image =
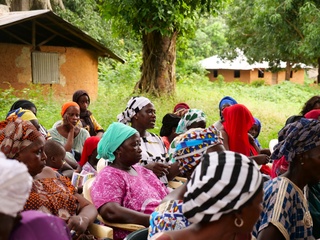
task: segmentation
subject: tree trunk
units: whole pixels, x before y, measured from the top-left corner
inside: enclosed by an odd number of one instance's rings
[[[318,85],[320,82],[320,58],[316,59],[318,60],[318,70],[317,83]]]
[[[286,63],[286,68],[285,79],[286,81],[290,81],[290,77],[292,69],[292,65],[293,66],[288,60]]]
[[[48,9],[52,10],[52,6],[58,6],[62,9],[65,9],[64,5],[62,0],[16,0],[2,0],[2,2],[4,2],[10,7],[10,11],[25,11],[43,9]]]
[[[143,46],[143,58],[141,78],[139,82],[136,84],[135,89],[136,91],[148,93],[157,96],[168,94],[169,95],[174,93],[175,89],[175,74],[176,52],[176,44],[177,32],[173,33],[171,37],[162,36],[160,32],[155,31],[150,33],[145,34],[142,38]]]

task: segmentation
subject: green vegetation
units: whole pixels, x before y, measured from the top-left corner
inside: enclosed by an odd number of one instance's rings
[[[258,84],[253,84],[249,85],[237,82],[232,83],[214,82],[209,82],[205,76],[200,79],[199,75],[195,80],[191,80],[178,82],[176,93],[173,97],[162,97],[156,98],[152,96],[144,95],[152,100],[155,105],[157,112],[157,118],[156,127],[152,131],[156,133],[160,132],[162,117],[167,113],[172,111],[175,104],[179,102],[186,102],[193,108],[198,108],[203,110],[207,116],[207,124],[211,124],[219,119],[218,104],[221,98],[227,95],[234,97],[240,103],[244,104],[250,109],[254,116],[260,119],[262,123],[262,130],[259,139],[263,146],[267,147],[270,139],[277,138],[277,133],[284,124],[285,120],[290,116],[299,113],[303,105],[311,96],[319,94],[319,86],[300,85],[289,82],[284,82],[277,85],[269,86]],[[99,81],[99,93],[97,101],[93,102],[89,108],[104,128],[107,128],[110,123],[116,120],[116,116],[125,109],[127,102],[132,95],[132,91],[136,79],[132,78],[126,78],[126,72],[130,71],[127,66],[122,70],[118,68],[119,75],[114,77],[112,81]],[[61,104],[65,101],[70,101],[70,99],[61,100],[57,100],[52,97],[46,97],[41,93],[37,87],[33,85],[30,89],[26,89],[19,91],[11,89],[7,90],[0,90],[1,106],[1,118],[4,119],[6,114],[12,103],[18,99],[14,96],[18,93],[23,98],[29,99],[35,103],[38,109],[38,117],[40,122],[47,128],[51,128],[54,122],[60,119],[60,112]],[[121,80],[119,76],[123,76]]]

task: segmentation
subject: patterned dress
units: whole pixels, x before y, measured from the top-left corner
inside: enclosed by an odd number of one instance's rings
[[[140,165],[144,166],[148,164],[148,163],[157,162],[168,164],[169,164],[169,160],[166,147],[160,137],[153,133],[151,133],[147,132],[146,137],[142,137],[141,140],[142,160],[140,161]],[[169,183],[168,182],[168,180],[166,176],[162,176],[159,180],[165,184]]]
[[[133,167],[139,175],[135,176],[131,175],[125,171],[109,166],[104,167],[98,174],[91,188],[91,194],[92,200],[96,208],[98,209],[103,205],[110,202],[115,202],[126,208],[147,214],[151,214],[161,201],[168,193],[167,189],[151,171],[139,165],[134,165]],[[114,239],[122,239],[130,232],[116,229],[114,231]]]
[[[37,210],[57,216],[65,220],[68,220],[70,216],[75,215],[77,211],[78,207],[78,200],[74,195],[76,190],[71,184],[70,180],[66,177],[62,176],[58,178],[49,178],[34,180],[30,195],[24,207],[24,210]]]
[[[190,223],[183,214],[182,209],[183,200],[171,200],[160,204],[151,215],[150,218],[149,234],[148,239],[149,239],[157,233],[160,232],[170,231],[183,229],[190,225]]]
[[[265,183],[264,189],[263,210],[257,223],[254,230],[254,236],[257,237],[257,233],[264,229],[271,223],[282,233],[286,240],[313,239],[312,232],[312,227],[313,225],[311,216],[308,207],[307,201],[302,191],[293,183],[288,179],[284,177],[278,177]]]

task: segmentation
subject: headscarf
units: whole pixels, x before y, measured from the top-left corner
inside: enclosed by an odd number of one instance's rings
[[[190,107],[188,106],[189,105],[183,102],[180,103],[176,104],[173,111],[174,113],[181,109],[190,109]]]
[[[315,109],[313,110],[312,110],[307,113],[306,113],[304,117],[309,119],[313,119],[318,120],[318,119],[320,115],[320,109]]]
[[[169,136],[171,134],[172,130],[172,128],[177,127],[179,122],[181,118],[177,115],[168,113],[168,114],[165,115],[162,120],[162,126],[160,130],[160,136]]]
[[[312,149],[320,145],[320,122],[317,120],[302,118],[297,121],[287,125],[279,131],[278,135],[278,139],[279,143],[274,147],[274,151],[271,156],[271,159],[279,159],[284,156],[286,160],[290,162],[294,159],[297,154],[300,154]]]
[[[8,113],[8,116],[15,115],[16,115],[22,119],[23,120],[27,121],[34,120],[38,120],[34,113],[31,110],[19,108],[19,109],[14,110]]]
[[[63,116],[69,107],[73,106],[78,108],[80,109],[79,105],[75,102],[67,102],[63,104],[61,110],[61,114],[62,118]]]
[[[120,147],[125,140],[129,138],[133,135],[139,132],[135,129],[122,123],[114,122],[109,126],[107,130],[103,135],[103,136],[100,141],[99,141],[97,150],[98,154],[97,158],[101,158],[108,159],[112,163],[115,159],[114,152]]]
[[[256,139],[258,137],[261,131],[261,123],[259,119],[254,117],[254,124],[258,126],[258,129]]]
[[[186,129],[192,124],[196,122],[205,121],[206,121],[206,117],[203,111],[202,110],[194,109],[189,109],[187,113],[183,116],[179,122],[178,127],[177,125],[176,133],[180,134],[185,132],[189,129]]]
[[[33,181],[31,176],[28,171],[26,165],[15,160],[10,160],[6,158],[4,154],[0,151],[0,197],[1,201],[0,208],[0,213],[2,213],[16,218],[18,212],[23,210],[25,203],[29,196]]]
[[[237,105],[237,101],[231,97],[230,96],[226,96],[222,98],[219,103],[219,109],[220,117],[222,117],[222,111],[221,113],[222,108],[225,104],[229,104],[231,106],[235,105],[236,103]]]
[[[187,190],[184,196],[184,203],[182,209],[184,214],[191,223],[205,223],[219,220],[222,215],[226,214],[239,209],[257,192],[262,182],[262,176],[256,163],[245,156],[241,154],[229,151],[225,151],[221,152],[212,152],[208,154],[204,154],[204,158],[196,168],[187,185]]]
[[[100,139],[101,138],[94,136],[87,138],[84,143],[82,152],[80,162],[79,160],[79,164],[81,167],[87,162],[89,157],[97,147],[100,140]]]
[[[72,101],[78,103],[79,98],[84,95],[86,95],[88,98],[90,104],[90,98],[88,92],[84,90],[76,90],[78,91],[74,92],[72,99]]]
[[[36,111],[37,109],[35,105],[35,104],[28,100],[21,99],[19,100],[18,100],[14,103],[13,104],[10,109],[9,112],[10,112],[19,108],[31,110],[31,108],[35,108]],[[36,113],[35,114],[36,116]]]
[[[248,136],[248,132],[251,128],[254,123],[254,119],[250,111],[243,104],[237,104],[224,109],[223,114],[224,121],[223,124],[225,130],[228,136],[229,150],[236,152],[241,153],[247,156],[253,156],[258,154],[254,147],[250,144]]]
[[[207,150],[209,147],[214,146],[219,144],[223,144],[223,139],[219,130],[217,130],[213,125],[205,129],[199,128],[189,130],[185,133],[178,136],[174,139],[170,145],[169,152],[169,157],[172,162],[178,161],[180,166],[179,169],[182,174],[194,168],[199,163],[202,156]]]
[[[152,102],[147,98],[143,97],[132,97],[128,102],[125,110],[117,116],[118,122],[120,122],[126,124],[130,123],[132,118],[144,107],[150,103]]]
[[[10,116],[5,120],[0,122],[0,149],[6,156],[6,157],[11,159],[24,148],[28,146],[39,137],[42,136],[40,132],[36,130],[36,129],[32,123],[28,121],[24,121],[15,115],[14,116]]]
[[[95,129],[95,127],[90,116],[92,115],[91,111],[87,110],[83,111],[80,109],[80,120],[83,128],[87,129],[89,131],[90,135],[91,136],[95,136],[97,133]],[[80,97],[85,95],[86,96],[88,97],[89,105],[90,103],[90,98],[86,90],[77,90],[73,95],[73,101],[77,103],[78,103]]]

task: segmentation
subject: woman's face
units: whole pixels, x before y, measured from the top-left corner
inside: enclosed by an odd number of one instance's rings
[[[141,142],[139,133],[136,133],[122,143],[122,145],[117,149],[121,152],[120,154],[121,158],[116,160],[122,161],[123,164],[129,166],[131,166],[139,162],[142,156],[141,153],[141,147],[140,149]]]
[[[252,232],[253,228],[253,227],[256,223],[259,217],[262,210],[262,204],[263,194],[263,190],[261,189],[252,200],[252,201],[245,206],[241,209],[241,217],[243,220],[243,225],[241,228],[241,232],[246,233]]]
[[[307,183],[311,184],[314,183],[318,183],[320,180],[320,146],[317,147],[312,149],[302,154],[302,156],[301,163],[298,164],[304,163],[301,166],[306,175],[309,179]]]
[[[83,96],[79,97],[78,102],[77,102],[80,107],[80,111],[83,112],[87,110],[89,106],[90,102],[89,103],[89,99],[87,95],[81,95]]]
[[[76,126],[80,118],[80,110],[79,108],[74,106],[70,106],[66,111],[63,118],[64,118],[64,122],[67,126],[70,123],[75,126]]]
[[[46,156],[44,152],[44,148],[45,140],[43,136],[39,136],[37,139],[28,146],[23,149],[17,154],[15,158],[26,165],[31,176],[34,176],[38,174],[42,171],[45,166],[47,156]]]
[[[255,139],[258,135],[259,131],[258,125],[255,124],[254,123],[249,131],[249,132]]]
[[[137,120],[141,125],[145,127],[145,129],[153,129],[155,125],[156,119],[156,111],[153,104],[151,102],[144,107],[136,114]]]

